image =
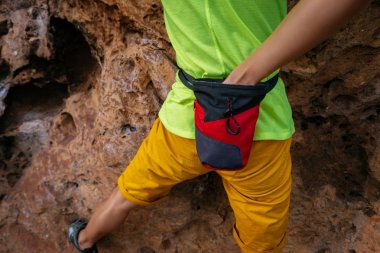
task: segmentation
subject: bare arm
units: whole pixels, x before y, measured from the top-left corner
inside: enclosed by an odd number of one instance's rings
[[[354,15],[370,2],[369,0],[301,0],[289,13],[274,32],[269,36],[263,44],[244,61],[234,69],[230,75],[226,78],[225,83],[254,84],[258,82],[265,77],[283,65],[296,58],[308,51],[324,40],[330,35],[335,32]]]

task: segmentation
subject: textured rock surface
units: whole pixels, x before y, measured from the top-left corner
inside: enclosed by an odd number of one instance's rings
[[[5,0],[0,3],[0,193],[0,252],[72,252],[66,237],[67,223],[79,216],[88,217],[98,203],[110,193],[120,173],[129,162],[152,124],[174,78],[175,57],[165,32],[160,2],[152,0],[136,1],[104,0],[19,0],[15,1]],[[380,252],[380,121],[380,4],[375,0],[368,9],[332,38],[305,56],[284,67],[283,71],[298,130],[293,144],[294,182],[288,245],[284,252]],[[233,216],[217,175],[211,174],[175,187],[170,196],[157,205],[135,209],[120,230],[99,242],[100,252],[239,252],[231,236]]]

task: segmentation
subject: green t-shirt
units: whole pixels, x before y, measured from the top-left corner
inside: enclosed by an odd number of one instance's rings
[[[163,0],[165,24],[171,42],[176,52],[177,65],[195,78],[224,78],[239,64],[251,54],[274,30],[285,16],[287,3],[285,0],[191,0],[185,1]],[[275,87],[260,104],[260,112],[254,136],[254,140],[282,140],[290,138],[294,131],[294,126],[291,109],[287,99],[283,82],[280,79]],[[181,137],[195,139],[195,133],[193,103],[195,98],[192,90],[185,87],[177,77],[159,113],[159,117],[166,128],[171,132]]]

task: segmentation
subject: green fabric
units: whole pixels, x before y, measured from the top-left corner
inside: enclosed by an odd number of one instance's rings
[[[177,65],[196,78],[220,78],[225,77],[257,48],[274,30],[286,14],[286,0],[202,0],[190,0],[186,1],[162,0],[164,8],[165,25],[171,42],[176,52]],[[261,103],[259,119],[256,128],[254,140],[281,140],[288,139],[294,132],[294,125],[290,106],[287,99],[283,82],[280,79],[276,86]],[[170,132],[185,138],[195,138],[193,107],[194,96],[193,92],[183,85],[177,77],[159,113],[159,117],[164,125]]]

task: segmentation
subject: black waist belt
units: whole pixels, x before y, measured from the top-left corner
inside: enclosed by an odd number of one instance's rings
[[[225,79],[204,78],[200,78],[198,79],[193,77],[187,73],[182,69],[179,69],[179,71],[178,75],[181,81],[184,85],[190,89],[194,90],[194,84],[198,84],[202,85],[213,86],[217,85],[222,84]],[[274,88],[278,81],[278,74],[277,74],[270,79],[264,82],[260,82],[256,84],[253,85],[257,87],[257,91],[262,90],[262,91],[268,93]],[[252,86],[252,84],[224,84],[222,85],[245,86]],[[245,87],[240,87],[243,88]]]

